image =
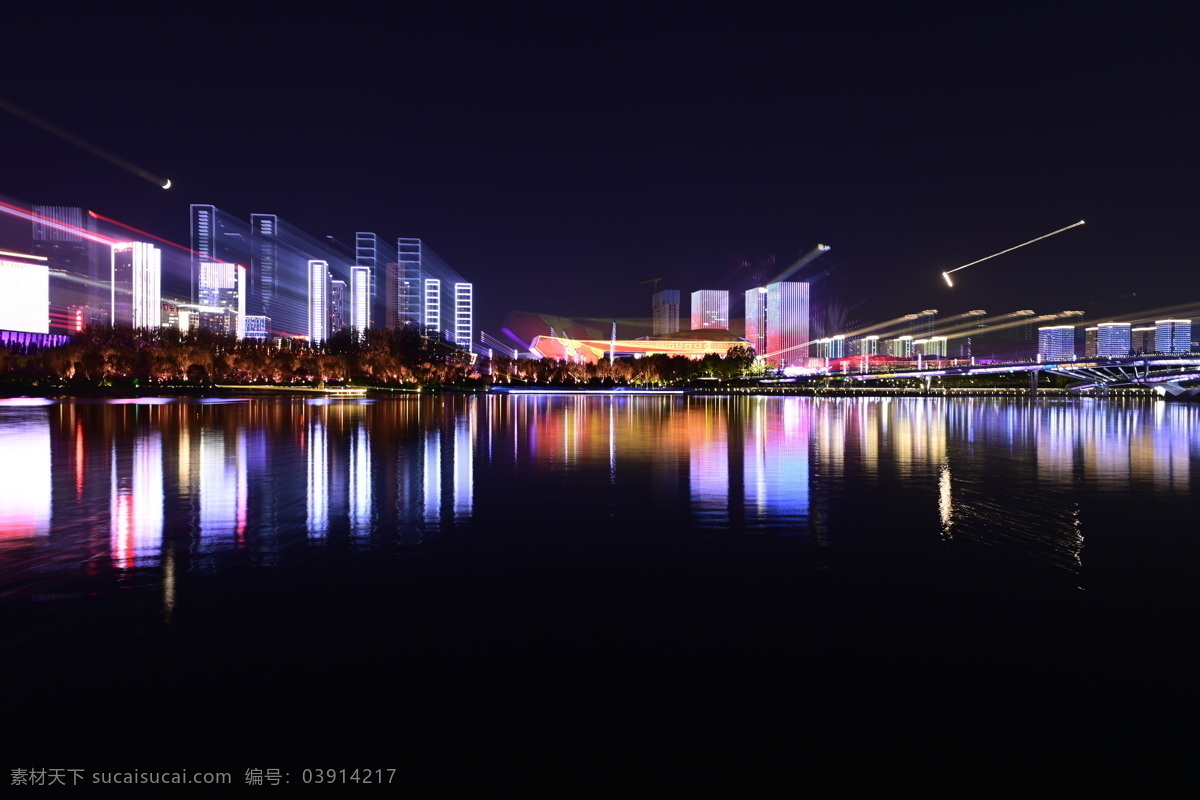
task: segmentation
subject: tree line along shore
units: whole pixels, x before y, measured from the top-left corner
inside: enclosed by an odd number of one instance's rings
[[[206,331],[183,333],[176,330],[105,327],[79,331],[66,345],[51,347],[0,346],[0,389],[44,391],[164,390],[199,391],[218,386],[355,386],[397,389],[479,388],[494,385],[658,385],[687,383],[694,380],[733,379],[756,371],[752,349],[734,346],[725,356],[709,355],[699,361],[680,356],[654,355],[588,364],[543,358],[477,357],[450,344],[421,336],[414,330],[367,331],[364,337],[345,329],[321,344],[286,339],[270,342],[231,338]]]

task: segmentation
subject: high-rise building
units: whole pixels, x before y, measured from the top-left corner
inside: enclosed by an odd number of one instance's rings
[[[1102,357],[1121,357],[1128,356],[1131,351],[1131,333],[1132,327],[1130,323],[1102,323],[1097,326],[1095,355]]]
[[[1075,359],[1075,327],[1070,325],[1038,327],[1038,362],[1049,362],[1070,361]]]
[[[140,241],[113,245],[111,253],[111,321],[114,326],[127,326],[135,328],[161,328],[162,309],[161,302],[161,251],[155,246]]]
[[[424,331],[424,335],[440,339],[442,338],[441,323],[441,289],[440,280],[435,278],[425,278],[424,283],[424,313],[422,324]]]
[[[331,327],[329,331],[330,336],[348,326],[349,310],[347,306],[348,300],[347,282],[339,280],[330,280],[329,310]]]
[[[729,292],[725,290],[701,290],[691,293],[691,326],[693,330],[712,329],[729,330]]]
[[[768,366],[775,368],[801,363],[807,356],[809,328],[809,284],[801,282],[776,282],[767,286],[749,290],[745,293],[746,339]]]
[[[239,246],[244,244],[244,237],[232,220],[212,205],[191,204],[190,209],[191,255],[191,300],[202,305],[217,306],[216,297],[220,291],[233,289],[234,276],[230,270],[214,268],[210,265],[231,265],[239,261]]]
[[[653,294],[652,298],[653,318],[653,335],[659,335],[679,333],[680,290],[663,290]]]
[[[875,335],[870,335],[859,339],[858,350],[859,355],[877,355],[879,352],[879,336]]]
[[[308,260],[308,338],[311,343],[319,343],[327,340],[330,335],[330,305],[331,283],[328,261],[320,260]]]
[[[766,338],[767,324],[766,313],[767,301],[766,296],[768,291],[767,287],[758,287],[745,291],[745,337],[750,343],[756,354],[762,357],[766,352]]]
[[[388,276],[396,267],[397,261],[396,254],[380,236],[370,232],[356,232],[355,267],[367,269],[369,300],[367,306],[367,317],[353,326],[363,331],[371,327],[395,327],[387,322],[387,303],[380,290],[386,290],[388,283]]]
[[[1191,320],[1175,319],[1155,321],[1156,332],[1155,337],[1155,349],[1161,353],[1170,354],[1187,352],[1191,351]]]
[[[909,333],[916,339],[928,339],[933,333],[938,311],[934,309],[921,311],[915,318],[910,321],[910,326]]]
[[[455,286],[455,316],[454,339],[457,346],[464,349],[473,350],[472,344],[473,326],[473,284],[459,281]]]
[[[1151,353],[1156,350],[1156,345],[1155,338],[1157,330],[1156,326],[1139,326],[1131,329],[1131,352],[1135,354],[1142,354]]]
[[[199,264],[198,293],[198,303],[203,306],[229,308],[236,305],[237,265],[231,262],[203,262]]]
[[[397,261],[388,267],[387,326],[394,328],[409,326],[424,327],[425,303],[422,265],[425,247],[420,239],[408,238],[398,238],[397,243]]]
[[[104,309],[85,305],[81,306],[74,305],[67,308],[67,321],[68,333],[74,333],[81,332],[88,327],[101,327],[109,325],[109,313],[107,308],[111,301],[106,301]]]
[[[278,282],[281,275],[283,265],[281,261],[279,219],[274,214],[252,214],[250,225],[250,272],[248,314],[270,317],[280,312],[276,302]]]
[[[416,327],[424,335],[447,341],[463,340],[460,346],[471,347],[470,338],[473,334],[473,286],[437,256],[422,240],[414,238],[398,238],[395,262],[387,263],[385,287],[385,325],[392,328]],[[471,311],[464,316],[469,304]]]
[[[1099,326],[1087,326],[1084,331],[1084,358],[1093,358],[1097,356],[1099,337]]]
[[[75,319],[67,310],[71,306],[82,307],[87,306],[98,311],[108,306],[111,298],[110,275],[111,249],[98,234],[96,217],[77,207],[34,205],[32,209],[32,253],[45,259],[50,269],[49,302],[49,329],[56,332],[73,332]]]
[[[910,358],[914,355],[913,340],[913,336],[905,335],[888,340],[889,355],[898,358]]]
[[[368,268],[356,265],[350,269],[350,327],[356,331],[360,337],[365,335],[366,331],[370,328],[372,301],[372,285]]]
[[[273,334],[289,337],[306,337],[308,329],[308,261],[313,260],[331,261],[327,242],[315,240],[272,214],[252,214],[249,241],[246,246],[250,260],[249,302],[246,313],[269,317]]]
[[[943,357],[947,355],[948,343],[947,337],[941,336],[931,336],[929,337],[912,341],[912,346],[914,353],[926,357]]]
[[[771,283],[766,287],[765,300],[765,353],[760,353],[768,366],[777,367],[801,364],[806,356],[809,333],[809,284],[804,282],[784,282]]]

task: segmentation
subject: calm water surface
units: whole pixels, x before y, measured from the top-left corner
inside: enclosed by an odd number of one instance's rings
[[[965,724],[1008,742],[1027,722],[1039,730],[1036,766],[1060,771],[1086,751],[1076,735],[1106,720],[1159,719],[1163,703],[1181,703],[1171,679],[1188,644],[1195,554],[1192,492],[1200,466],[1200,406],[1136,401],[752,398],[623,396],[423,397],[372,400],[265,399],[80,401],[0,400],[0,587],[10,628],[10,658],[42,701],[69,715],[79,709],[71,678],[113,680],[121,669],[77,666],[116,639],[128,643],[156,675],[136,693],[175,690],[204,676],[243,676],[227,689],[205,689],[209,703],[262,703],[266,690],[243,685],[250,674],[276,689],[290,687],[301,662],[325,671],[329,684],[297,691],[309,700],[365,691],[357,702],[444,723],[446,715],[559,714],[584,679],[598,706],[566,717],[592,719],[620,706],[644,727],[672,729],[691,716],[762,724],[775,708],[907,737],[910,724],[943,730],[967,706],[980,703]],[[1110,689],[1107,672],[1130,668],[1130,647],[1170,660],[1155,698]],[[115,725],[159,757],[153,723],[94,719],[98,731]],[[82,741],[47,722],[42,735],[76,753]],[[189,731],[220,724],[213,711],[197,711]],[[295,706],[276,700],[274,718],[305,719]],[[764,679],[779,668],[795,680]]]
[[[90,590],[163,580],[173,570],[218,570],[230,560],[265,566],[284,564],[290,552],[326,548],[418,552],[427,544],[457,537],[530,536],[571,541],[637,531],[646,537],[744,535],[791,537],[815,559],[853,551],[864,559],[991,548],[1009,569],[1055,568],[1067,582],[1088,583],[1088,537],[1137,553],[1157,539],[1122,527],[1129,522],[1113,506],[1135,506],[1187,525],[1200,456],[1200,408],[1187,405],[1084,401],[1025,403],[992,400],[618,397],[541,396],[537,397],[432,397],[374,401],[261,400],[0,401],[0,560],[8,593],[57,591],[85,576]]]

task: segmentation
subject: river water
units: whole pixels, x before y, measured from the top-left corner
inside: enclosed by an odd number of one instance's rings
[[[1173,730],[1190,711],[1196,545],[1193,494],[1200,475],[1200,406],[1134,400],[620,396],[443,396],[356,400],[301,398],[83,400],[0,400],[0,583],[11,680],[21,697],[8,751],[25,763],[212,760],[213,767],[329,766],[396,767],[444,736],[497,754],[522,730],[522,746],[598,754],[613,743],[656,742],[693,737],[718,750],[758,739],[827,764],[876,760],[891,770],[1077,782],[1165,775],[1187,757]],[[219,758],[204,746],[239,731]]]

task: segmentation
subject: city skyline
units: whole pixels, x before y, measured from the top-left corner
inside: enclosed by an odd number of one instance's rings
[[[100,13],[65,20],[55,35],[69,57],[48,61],[32,42],[13,42],[16,60],[42,65],[5,89],[5,100],[172,184],[169,190],[9,113],[0,114],[0,135],[13,155],[0,192],[22,200],[88,209],[186,246],[183,216],[189,203],[211,203],[243,220],[265,210],[324,241],[331,235],[352,252],[359,230],[419,236],[475,284],[475,326],[496,333],[514,311],[581,317],[648,318],[643,281],[661,277],[663,287],[728,289],[735,298],[773,276],[753,280],[732,265],[776,257],[782,266],[821,241],[834,249],[794,277],[813,282],[814,296],[864,301],[863,318],[882,319],[896,306],[906,309],[1027,308],[1036,289],[1038,309],[1080,308],[1095,318],[1200,296],[1187,233],[1191,197],[1181,177],[1194,162],[1194,112],[1175,103],[1194,56],[1165,22],[1096,12],[1084,20],[1066,12],[1038,14],[1035,25],[1017,9],[928,15],[898,9],[869,16],[822,9],[796,29],[746,15],[724,22],[649,14],[630,27],[619,18],[583,28],[537,19],[429,20],[404,60],[385,57],[386,14],[360,44],[361,25],[334,18],[322,32],[332,44],[354,41],[355,56],[253,53],[196,67],[194,54],[235,32],[215,19],[176,32],[151,71],[103,56],[104,33],[118,22]],[[951,289],[940,274],[1080,218],[1087,226],[958,273]],[[236,36],[268,39],[278,33],[271,15],[250,11],[239,18]],[[118,97],[139,103],[138,123],[116,127],[110,119]],[[123,33],[155,39],[151,20],[122,19]],[[9,11],[12,30],[34,25],[36,11]],[[217,87],[246,87],[250,75],[272,91],[212,91]],[[200,111],[192,97],[221,97]]]
[[[394,329],[411,325],[428,335],[475,351],[475,284],[463,280],[420,240],[400,238],[394,251],[374,233],[357,232],[354,262],[271,215],[254,214],[248,227],[211,205],[191,205],[192,249],[164,275],[161,249],[147,243],[120,241],[128,226],[90,212],[61,206],[24,208],[10,200],[4,204],[6,223],[0,235],[12,261],[2,273],[5,289],[12,298],[34,297],[17,312],[10,307],[0,325],[32,333],[70,333],[90,324],[199,327],[239,338],[301,338],[322,343],[341,329]],[[1032,310],[990,316],[983,309],[947,316],[932,308],[863,327],[828,308],[811,334],[811,283],[802,281],[780,281],[745,291],[744,320],[730,315],[729,291],[706,289],[692,292],[692,334],[709,329],[731,333],[730,342],[745,339],[770,367],[799,366],[805,358],[829,361],[877,353],[881,334],[886,337],[883,354],[899,358],[920,357],[1063,360],[1153,352],[1174,353],[1192,350],[1190,317],[1200,312],[1196,304],[1136,312],[1131,319],[1097,321],[1076,310],[1033,317]],[[658,325],[679,313],[678,290],[663,290],[652,295],[652,310]],[[246,313],[250,309],[286,315],[304,314],[303,332],[280,331],[279,318]],[[291,265],[319,250],[337,261],[308,258],[300,281]],[[49,299],[46,318],[26,320],[44,292]],[[92,279],[93,263],[111,259],[108,280]],[[191,286],[196,303],[160,288]],[[412,292],[421,283],[423,305],[412,310]],[[1031,323],[1058,320],[1058,326],[1041,326],[1035,343]],[[65,308],[55,305],[55,298],[76,300]],[[694,345],[682,344],[674,350],[696,353]],[[384,308],[383,325],[370,310]],[[260,280],[248,278],[247,260]],[[552,327],[533,336],[556,335]],[[384,296],[371,296],[381,282]],[[510,334],[516,345],[532,345]],[[45,271],[17,269],[31,264]],[[164,241],[142,230],[137,234]],[[645,350],[634,344],[627,353]]]

